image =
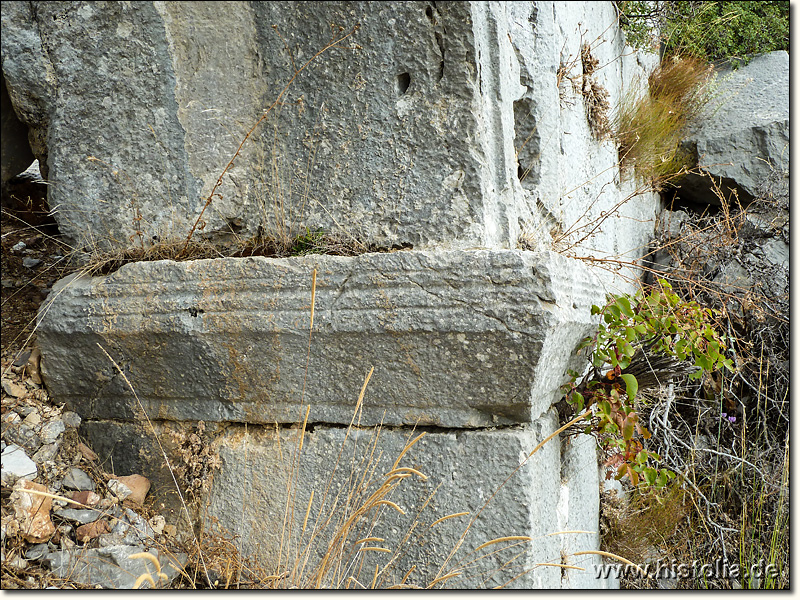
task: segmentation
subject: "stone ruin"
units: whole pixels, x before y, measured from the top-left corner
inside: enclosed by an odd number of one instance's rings
[[[599,474],[594,439],[553,440],[525,462],[532,449],[559,426],[554,404],[579,341],[594,330],[589,306],[632,287],[625,277],[554,250],[555,238],[575,255],[636,261],[651,238],[660,200],[620,175],[615,144],[597,137],[586,118],[580,55],[585,42],[601,66],[591,75],[615,105],[628,85],[658,62],[625,46],[611,2],[251,2],[141,2],[135,3],[33,2],[2,4],[2,67],[10,97],[48,182],[48,200],[62,233],[81,251],[115,250],[185,238],[213,191],[215,195],[194,236],[220,245],[271,233],[291,235],[322,231],[386,250],[352,256],[251,257],[129,263],[104,276],[73,275],[55,285],[39,316],[38,338],[47,390],[83,417],[82,432],[117,469],[148,474],[166,506],[181,513],[151,422],[174,465],[181,465],[180,433],[192,432],[214,452],[219,468],[197,471],[196,499],[205,524],[217,519],[243,551],[263,564],[279,561],[287,488],[295,481],[293,535],[302,535],[307,505],[315,516],[326,488],[343,490],[365,455],[380,456],[375,473],[387,473],[410,438],[425,433],[400,462],[428,476],[409,478],[391,498],[407,515],[389,509],[371,533],[394,549],[417,516],[426,543],[411,543],[384,584],[396,583],[415,564],[409,583],[429,584],[452,549],[454,566],[487,541],[504,536],[529,536],[534,541],[484,557],[479,571],[447,582],[453,587],[590,588],[615,585],[594,575],[598,547]],[[247,133],[274,103],[215,190],[215,184]],[[297,73],[299,67],[358,24],[359,28]],[[377,552],[365,558],[364,574],[388,560]],[[358,412],[356,405],[367,374],[374,368]],[[469,515],[429,526],[442,517],[463,511]],[[303,430],[302,459],[292,453]],[[565,563],[585,571],[542,565]],[[383,425],[375,443],[371,426]],[[126,374],[122,378],[104,348]]]

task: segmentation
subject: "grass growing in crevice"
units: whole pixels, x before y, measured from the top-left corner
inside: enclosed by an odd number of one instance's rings
[[[710,81],[711,70],[708,64],[696,59],[683,57],[666,59],[649,75],[647,89],[643,91],[638,85],[631,86],[621,100],[617,110],[614,127],[619,150],[619,159],[622,170],[632,169],[638,177],[650,183],[655,190],[659,190],[665,183],[686,172],[693,158],[686,155],[680,146],[689,126],[699,118],[711,100]]]

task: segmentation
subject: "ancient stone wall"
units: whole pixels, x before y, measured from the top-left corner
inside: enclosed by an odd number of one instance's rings
[[[313,255],[280,259],[261,257],[132,263],[102,277],[74,276],[57,284],[41,313],[38,333],[49,392],[82,414],[85,433],[115,460],[168,485],[143,410],[163,434],[204,420],[223,467],[207,483],[201,504],[238,538],[243,551],[267,563],[275,558],[287,466],[295,465],[297,514],[315,509],[340,452],[368,434],[347,433],[366,373],[375,367],[358,414],[361,425],[381,424],[379,473],[387,472],[411,435],[427,432],[402,463],[429,476],[400,490],[391,500],[428,524],[463,510],[477,518],[462,543],[463,523],[451,518],[434,531],[429,545],[397,559],[397,573],[419,564],[410,582],[424,585],[437,576],[436,562],[460,544],[459,560],[490,539],[514,535],[534,538],[510,566],[507,552],[489,556],[490,575],[447,582],[457,588],[511,583],[511,587],[598,587],[591,570],[598,557],[574,553],[598,548],[598,477],[593,440],[548,444],[491,497],[536,445],[558,427],[553,405],[577,344],[593,328],[590,305],[631,287],[624,279],[553,251],[564,248],[592,258],[638,259],[652,234],[659,199],[619,175],[616,146],[587,121],[586,86],[607,90],[610,108],[655,59],[625,48],[611,2],[255,2],[251,3],[145,2],[134,3],[34,2],[3,4],[3,69],[17,114],[32,129],[33,151],[46,167],[49,197],[61,230],[80,248],[112,249],[185,237],[241,141],[268,108],[273,107],[226,173],[196,235],[211,241],[320,230],[397,251],[349,257]],[[307,409],[304,460],[292,464],[289,449]],[[403,526],[389,509],[382,536],[395,541]],[[97,344],[114,356],[137,392],[138,401]],[[315,53],[359,24],[356,32],[314,59]],[[595,63],[591,82],[581,55],[584,43]],[[585,572],[539,565],[565,561]],[[296,513],[288,528],[296,533],[305,525]],[[375,552],[365,572],[385,558]],[[424,500],[439,485],[434,501]]]

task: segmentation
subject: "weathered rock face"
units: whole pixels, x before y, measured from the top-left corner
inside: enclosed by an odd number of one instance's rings
[[[789,56],[787,51],[777,51],[754,57],[748,64],[735,70],[725,66],[717,71],[719,105],[715,106],[714,111],[685,141],[695,152],[698,165],[719,183],[726,200],[732,191],[736,192],[740,201],[746,204],[756,197],[759,186],[770,177],[771,171],[785,172],[789,165]],[[682,181],[679,194],[682,199],[698,202],[719,204],[719,199],[714,193],[707,177],[689,176]]]
[[[521,553],[514,563],[514,571],[533,570],[509,587],[559,588],[559,570],[534,566],[557,557],[565,536],[546,536],[557,531],[559,495],[558,444],[542,447],[492,499],[498,483],[509,476],[554,426],[554,418],[550,416],[524,430],[428,432],[403,458],[399,467],[416,467],[428,480],[410,476],[387,498],[407,513],[403,516],[387,505],[363,520],[353,540],[376,536],[384,540],[363,545],[402,550],[405,554],[395,569],[388,569],[382,585],[398,584],[411,564],[418,565],[408,583],[423,586],[454,568],[464,574],[451,582],[458,587],[489,587],[507,583],[510,578],[501,565]],[[295,507],[288,531],[294,533],[290,542],[284,533],[284,555],[294,556],[296,546],[312,545],[306,576],[311,578],[339,521],[337,516],[327,523],[334,501],[343,507],[349,492],[352,498],[351,514],[381,483],[409,439],[409,431],[382,430],[374,442],[372,431],[351,431],[348,437],[344,428],[319,427],[306,435],[299,459],[294,458],[298,431],[283,431],[278,441],[274,429],[245,433],[242,427],[230,428],[219,447],[223,466],[214,484],[232,492],[214,495],[208,508],[227,522],[239,524],[234,531],[241,536],[242,546],[252,551],[260,545],[265,560],[277,561],[287,494],[292,478],[314,484],[301,486],[293,500]],[[483,559],[472,550],[493,538],[519,534],[537,538]],[[366,552],[357,579],[371,579],[376,564],[385,565],[393,554]],[[356,486],[372,454],[377,462],[373,485]],[[438,572],[473,518],[477,516],[454,557],[443,571]],[[312,488],[315,492],[305,536],[300,535]],[[274,524],[257,533],[245,523],[265,521]],[[449,514],[470,513],[430,527],[436,520]],[[358,555],[358,546],[346,549],[355,559]],[[404,546],[400,544],[410,530],[410,538]],[[280,445],[286,457],[281,460]]]
[[[592,200],[591,216],[615,204],[619,187],[612,168],[616,161],[614,145],[590,142],[580,95],[559,101],[558,65],[580,77],[580,23],[613,22],[613,8],[607,3],[586,4],[579,10],[560,3],[422,3],[295,2],[229,3],[222,12],[214,4],[181,2],[118,4],[36,2],[3,4],[3,67],[17,111],[33,131],[34,149],[51,184],[49,193],[62,233],[85,245],[128,246],[140,230],[148,240],[185,237],[217,180],[249,128],[258,121],[298,69],[336,36],[359,24],[354,35],[318,57],[300,74],[236,159],[205,216],[204,234],[302,233],[306,229],[347,233],[385,246],[410,244],[416,247],[514,247],[521,232],[538,239],[554,227],[569,228]],[[605,67],[598,75],[615,99],[624,81],[641,71],[634,58],[625,57],[619,32],[614,27],[594,52]],[[621,244],[620,234],[608,227],[595,249]],[[653,218],[640,204],[632,216]]]
[[[334,447],[343,442],[366,373],[375,366],[357,421],[363,426],[384,423],[386,457],[400,451],[414,426],[429,427],[430,449],[415,455],[413,464],[452,492],[435,516],[479,508],[533,447],[556,428],[553,404],[576,345],[592,328],[589,306],[630,287],[624,280],[550,251],[551,241],[594,258],[638,259],[651,235],[659,199],[620,179],[615,146],[592,133],[580,88],[582,43],[588,40],[601,68],[593,75],[615,104],[625,84],[644,72],[649,60],[626,53],[611,3],[355,3],[147,3],[35,3],[3,7],[3,67],[22,117],[37,132],[47,131],[48,147],[34,150],[49,163],[51,206],[58,205],[61,230],[80,242],[90,237],[107,246],[127,246],[139,236],[184,239],[219,176],[247,132],[299,68],[336,35],[359,23],[358,31],[304,69],[224,177],[198,237],[324,229],[385,246],[413,246],[413,250],[348,257],[243,258],[130,264],[105,277],[65,279],[55,288],[40,314],[39,335],[48,390],[85,417],[83,431],[118,464],[149,477],[158,491],[168,482],[142,409],[162,432],[201,420],[209,421],[223,465],[200,497],[209,515],[247,530],[241,546],[250,553],[274,547],[273,533],[259,526],[284,485],[272,472],[290,448],[277,441],[310,410],[299,507],[330,470]],[[569,553],[598,547],[596,534],[542,538],[559,530],[597,531],[597,483],[594,443],[575,443],[562,457],[556,440],[539,453],[534,466],[502,489],[500,505],[482,512],[469,549],[506,534],[535,537],[520,564],[484,582],[452,580],[455,587],[500,583],[540,563],[577,562]],[[422,578],[457,542],[456,519],[442,522],[435,547],[398,560],[398,572],[417,564]],[[599,580],[537,566],[514,582],[519,587],[596,587]],[[118,361],[142,402],[141,407],[97,343]],[[46,65],[34,75],[20,65],[25,52]],[[395,500],[412,507],[427,488],[413,488]],[[313,269],[317,269],[313,329],[310,333]]]
[[[348,424],[366,373],[376,367],[363,408],[362,424],[421,425],[474,428],[531,421],[550,408],[574,345],[593,330],[588,308],[603,299],[598,281],[585,265],[556,255],[516,251],[418,251],[363,255],[356,257],[312,256],[278,260],[260,257],[128,264],[109,277],[63,279],[52,293],[56,299],[39,325],[40,343],[49,349],[44,371],[49,391],[80,414],[107,419],[138,419],[142,416],[124,381],[97,344],[102,344],[126,370],[147,413],[164,419],[274,423],[294,422],[302,418],[298,406],[308,401],[312,406],[309,422]],[[313,332],[309,335],[313,269],[317,270]]]

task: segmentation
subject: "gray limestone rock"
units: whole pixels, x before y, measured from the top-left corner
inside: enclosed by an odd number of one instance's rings
[[[758,195],[759,187],[774,171],[785,172],[789,165],[789,54],[785,51],[776,51],[755,57],[746,65],[735,70],[723,66],[717,73],[719,103],[715,107],[714,113],[704,120],[687,138],[687,143],[695,151],[698,164],[718,181],[722,181],[722,191],[727,199],[733,189],[745,205]],[[682,181],[679,195],[684,199],[701,202],[718,204],[719,200],[713,193],[708,178],[689,176]]]
[[[33,428],[23,423],[17,424],[9,424],[5,429],[3,435],[5,439],[24,448],[31,455],[37,452],[42,445],[42,440]]]
[[[94,586],[98,585],[105,589],[133,589],[138,576],[149,573],[159,587],[165,587],[179,572],[187,562],[188,557],[183,553],[169,554],[153,549],[146,550],[159,561],[162,573],[166,574],[166,579],[160,578],[152,562],[144,558],[129,558],[134,554],[145,552],[145,548],[138,546],[119,545],[95,549],[77,548],[48,553],[42,562],[59,577],[67,578],[77,583]],[[145,588],[153,587],[146,581],[140,587]]]
[[[585,264],[550,253],[483,251],[401,252],[344,257],[318,255],[277,260],[258,257],[182,262],[164,261],[128,264],[107,277],[66,279],[55,285],[37,328],[49,394],[86,418],[140,419],[146,413],[159,419],[281,423],[303,421],[306,405],[311,405],[310,422],[348,424],[367,372],[374,367],[362,408],[362,423],[477,427],[524,422],[536,418],[555,401],[574,347],[594,327],[588,308],[604,299],[604,291]],[[141,408],[98,343],[117,360],[142,401]],[[317,270],[313,333],[309,342],[312,271]]]
[[[2,450],[2,485],[5,487],[12,487],[18,478],[34,479],[38,472],[36,463],[29,458],[25,452],[25,450],[16,444],[10,443]]]
[[[81,421],[81,417],[76,413],[72,411],[66,411],[61,414],[61,419],[66,426],[77,429],[80,425]]]
[[[102,517],[103,515],[101,511],[90,509],[60,509],[53,512],[55,514],[68,520],[83,524],[91,523]]]
[[[67,473],[63,479],[62,484],[65,487],[77,490],[89,490],[93,491],[95,489],[95,485],[91,478],[82,470],[76,467],[72,467]]]
[[[25,558],[28,560],[39,560],[43,558],[56,547],[50,544],[46,543],[41,543],[31,546],[25,553]]]
[[[52,444],[65,429],[65,425],[62,419],[54,419],[43,425],[39,433],[39,434],[44,444]]]
[[[354,36],[316,59],[297,79],[226,178],[208,220],[207,231],[254,235],[258,229],[282,228],[274,203],[300,228],[340,230],[386,243],[509,244],[508,229],[517,207],[498,205],[493,197],[507,167],[496,151],[502,135],[496,119],[486,119],[480,85],[491,85],[495,94],[512,78],[491,63],[479,65],[482,46],[508,45],[501,8],[488,11],[470,3],[457,3],[434,9],[423,3],[279,2],[231,3],[222,11],[213,3],[146,2],[128,5],[83,2],[75,4],[35,3],[26,7],[3,5],[3,68],[17,107],[36,131],[46,131],[50,187],[50,206],[59,206],[57,217],[63,234],[87,244],[88,233],[112,245],[128,245],[137,211],[145,217],[146,237],[185,235],[245,133],[273,102],[298,67],[330,42],[330,36],[360,25]]]
[[[373,3],[337,2],[231,2],[224,4],[172,2],[108,3],[3,3],[2,67],[14,105],[31,132],[61,232],[80,246],[117,247],[185,237],[246,133],[278,99],[282,101],[253,132],[219,187],[196,236],[249,238],[261,232],[286,237],[320,229],[385,246],[514,248],[522,232],[541,243],[551,225],[567,229],[579,218],[596,219],[635,188],[618,182],[615,146],[592,139],[581,96],[560,102],[557,71],[579,54],[582,39],[604,38],[594,49],[604,66],[597,82],[609,90],[612,105],[622,95],[624,85],[656,59],[626,53],[611,3],[540,4],[535,2]],[[610,227],[595,231],[594,248],[618,245],[641,247],[636,219],[652,219],[655,197],[647,194],[617,210],[631,219],[625,229]],[[298,74],[283,97],[278,95],[300,66],[358,23],[353,36],[318,57]]]
[[[372,578],[376,565],[387,566],[379,584],[383,587],[398,583],[413,564],[418,566],[405,583],[425,586],[452,569],[463,573],[438,587],[453,588],[486,588],[507,583],[512,588],[558,588],[561,584],[561,569],[536,565],[558,561],[567,535],[552,535],[573,524],[558,520],[560,479],[558,439],[545,445],[514,474],[515,469],[557,425],[552,413],[525,427],[475,431],[427,432],[397,462],[398,469],[414,468],[428,478],[424,480],[412,472],[385,499],[395,503],[405,514],[387,505],[380,506],[355,523],[345,545],[343,565],[360,555],[356,541],[369,536],[383,539],[360,545],[385,548],[391,552],[363,551],[364,563],[350,573],[361,581]],[[233,525],[232,532],[245,555],[258,555],[268,568],[275,568],[281,536],[290,480],[299,484],[290,504],[294,508],[284,538],[284,556],[310,545],[307,579],[312,581],[322,555],[339,530],[339,516],[354,513],[383,482],[406,445],[421,432],[383,428],[376,436],[375,431],[319,426],[305,433],[302,450],[296,458],[300,431],[281,428],[279,441],[274,427],[229,427],[218,445],[223,465],[207,492],[208,514]],[[500,543],[475,552],[481,544],[503,536],[529,536],[533,541]],[[571,547],[593,549],[595,542],[579,540]],[[323,585],[334,588],[338,581],[329,574],[322,578]],[[314,493],[304,536],[302,530],[312,488]],[[442,517],[463,512],[468,513],[436,523]],[[352,498],[349,510],[342,505]]]
[[[57,455],[59,448],[59,443],[50,443],[44,445],[34,454],[32,458],[38,465],[48,461],[52,461]]]
[[[126,544],[135,544],[152,542],[154,538],[154,533],[148,522],[134,511],[130,509],[126,508],[112,529],[111,534],[122,536]]]

